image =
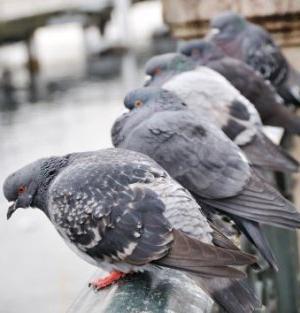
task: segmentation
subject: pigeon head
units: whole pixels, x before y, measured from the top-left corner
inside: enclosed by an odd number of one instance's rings
[[[148,112],[153,111],[153,112],[163,110],[174,110],[181,109],[185,106],[179,98],[173,93],[169,91],[156,87],[143,87],[132,91],[125,96],[124,104],[129,110],[133,111],[137,111],[143,108],[148,109]]]
[[[115,147],[121,147],[132,130],[151,117],[158,112],[167,111],[176,111],[184,109],[186,106],[176,95],[169,91],[156,87],[143,87],[132,91],[127,94],[124,100],[124,105],[129,111],[119,117],[115,122],[111,131],[112,141]]]
[[[236,36],[245,29],[247,25],[247,21],[240,15],[236,13],[229,11],[216,15],[211,21],[210,26],[212,30],[211,31],[208,35],[207,37],[218,38],[232,38]]]
[[[47,159],[40,159],[25,166],[7,177],[4,183],[3,188],[4,196],[8,201],[14,203],[9,208],[7,214],[8,220],[18,208],[22,208],[37,207],[43,210],[47,209],[45,202],[47,187],[54,176],[56,175],[57,171],[55,167],[56,162],[51,162],[54,158]]]
[[[146,74],[150,76],[150,80],[146,81],[145,86],[161,86],[167,81],[175,75],[185,71],[191,70],[195,68],[195,64],[192,60],[181,54],[177,53],[168,53],[152,57],[146,64],[145,69]]]
[[[191,40],[185,44],[181,47],[180,52],[188,57],[192,58],[193,60],[202,65],[207,63],[208,61],[220,59],[224,56],[224,54],[213,42],[205,40]]]

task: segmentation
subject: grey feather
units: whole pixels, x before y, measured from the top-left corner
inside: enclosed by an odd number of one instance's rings
[[[244,277],[243,273],[230,266],[251,264],[256,261],[254,257],[244,253],[229,244],[228,239],[219,235],[219,245],[214,245],[213,237],[215,233],[201,212],[201,209],[189,192],[176,182],[154,161],[148,157],[136,152],[119,149],[109,149],[100,151],[70,154],[66,156],[48,158],[36,161],[8,177],[4,185],[5,196],[18,202],[18,184],[26,184],[32,181],[36,182],[36,190],[31,190],[32,202],[27,206],[36,206],[44,211],[68,245],[87,261],[104,269],[126,272],[144,270],[153,263],[182,270],[195,277],[223,277],[229,288],[236,280],[232,278]],[[248,301],[252,304],[254,296],[248,295]],[[220,304],[226,307],[221,298]],[[247,298],[242,299],[247,303]],[[27,192],[25,187],[23,193]]]
[[[267,148],[264,149],[265,153],[261,153],[262,146],[255,145],[256,138],[263,138],[262,127],[263,126],[258,113],[252,103],[250,102],[221,75],[213,70],[203,66],[199,66],[195,70],[183,72],[174,76],[170,75],[172,72],[164,75],[162,70],[154,79],[160,83],[162,88],[174,92],[187,106],[192,111],[204,118],[219,126],[232,141],[239,145],[243,149],[246,145],[249,152],[249,159],[251,163],[257,166],[268,164],[268,168],[275,170],[285,171],[298,170],[297,161],[291,157],[287,157],[276,145],[269,142]],[[176,63],[173,61],[179,57],[175,54],[171,55],[167,54],[169,62],[168,71],[170,71],[170,65]],[[270,145],[276,154],[268,152]],[[161,55],[161,63],[165,61],[165,56]],[[167,75],[167,79],[162,81],[159,76],[163,78]],[[156,56],[156,63],[158,63],[160,57]],[[256,158],[250,158],[256,152]],[[259,143],[263,144],[264,140]]]
[[[300,215],[290,202],[284,199],[275,189],[259,178],[250,167],[246,159],[235,144],[228,140],[222,131],[196,114],[191,112],[181,101],[168,91],[164,91],[164,96],[158,101],[161,89],[147,87],[131,92],[127,99],[126,105],[130,108],[130,101],[134,102],[142,96],[144,102],[142,107],[132,109],[124,120],[123,129],[119,134],[125,134],[119,146],[125,148],[141,152],[150,156],[162,166],[177,180],[185,187],[190,190],[200,203],[206,204],[232,217],[284,227],[300,228]],[[151,95],[156,89],[156,98],[152,99]],[[165,96],[168,92],[170,94],[169,98]],[[168,104],[164,105],[165,100]]]
[[[228,55],[241,60],[248,64],[263,75],[265,79],[270,80],[277,91],[284,99],[288,103],[300,104],[300,95],[299,91],[300,79],[300,75],[293,69],[284,56],[280,49],[276,44],[269,33],[263,28],[248,21],[238,14],[231,12],[223,12],[212,19],[210,26],[219,31],[210,39],[215,43]],[[293,93],[292,91],[297,89],[297,92]]]
[[[286,107],[284,105],[283,99],[278,95],[274,87],[263,78],[263,76],[254,69],[242,61],[225,55],[213,42],[206,40],[192,40],[183,45],[180,51],[185,55],[191,58],[199,65],[204,65],[216,71],[222,75],[252,103],[253,103],[259,114],[264,124],[269,125],[282,127],[289,132],[299,134],[300,132],[300,118],[295,115]]]

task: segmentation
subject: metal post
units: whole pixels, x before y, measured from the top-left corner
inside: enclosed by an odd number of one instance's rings
[[[168,269],[153,268],[152,270],[142,273],[129,275],[114,285],[106,289],[96,292],[90,289],[86,286],[82,292],[66,313],[139,313],[143,312],[152,313],[169,313],[173,312],[180,313],[207,313],[211,312],[213,302],[202,289],[195,284],[194,281],[182,273],[174,270]],[[93,278],[98,278],[104,274],[98,271]]]

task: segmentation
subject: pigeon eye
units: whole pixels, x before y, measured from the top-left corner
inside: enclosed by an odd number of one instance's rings
[[[24,186],[20,186],[18,190],[18,194],[21,194],[25,192],[26,191],[26,187]]]
[[[198,50],[200,49],[194,48],[193,48],[191,52],[191,56],[194,57],[200,57],[201,55],[200,51]]]
[[[159,67],[155,69],[154,72],[155,75],[159,75],[161,73],[161,69]]]
[[[140,100],[136,100],[134,103],[134,107],[137,108],[142,106],[143,104],[144,103]]]

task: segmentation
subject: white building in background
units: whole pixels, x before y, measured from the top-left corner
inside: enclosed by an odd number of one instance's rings
[[[83,7],[90,10],[96,10],[110,3],[115,5],[111,20],[108,22],[104,37],[102,37],[96,27],[89,28],[84,31],[79,21],[62,24],[59,18],[51,20],[49,25],[37,29],[34,36],[34,43],[36,52],[36,56],[39,61],[40,67],[40,79],[51,80],[56,78],[71,77],[80,77],[85,72],[86,62],[86,55],[90,53],[96,53],[107,46],[122,45],[128,46],[132,50],[138,51],[147,49],[149,48],[151,36],[155,30],[163,26],[161,2],[157,0],[143,2],[134,4],[129,8],[128,13],[124,16],[124,6],[131,1],[129,0],[20,0],[0,0],[0,20],[16,18],[22,16],[34,15],[39,13],[67,8],[74,8]],[[23,43],[0,47],[0,68],[7,67],[20,73],[14,79],[17,85],[21,85],[26,79],[26,74],[27,51]]]
[[[69,9],[72,8],[84,7],[96,9],[104,6],[113,2],[113,0],[41,0],[0,0],[0,20],[10,19],[38,14],[45,12],[59,10],[67,8]]]

